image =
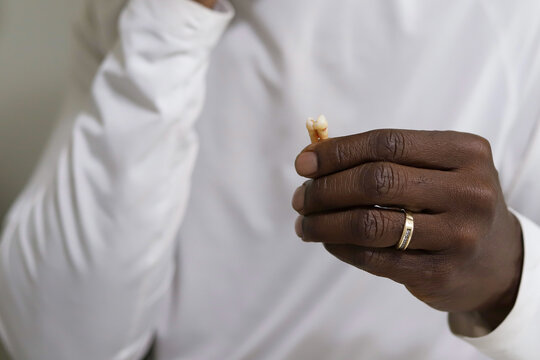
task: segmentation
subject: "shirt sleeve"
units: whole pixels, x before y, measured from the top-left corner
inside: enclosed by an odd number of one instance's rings
[[[86,89],[79,84],[71,87],[65,110],[45,153],[33,177],[7,215],[2,229],[0,247],[0,334],[3,344],[14,359],[94,360],[99,359],[140,359],[151,341],[159,319],[160,304],[169,288],[175,265],[172,255],[176,234],[184,214],[197,147],[197,138],[193,128],[203,105],[206,72],[211,52],[233,15],[233,9],[226,0],[220,0],[215,9],[210,10],[190,0],[131,0],[122,9],[117,24],[117,36],[96,68]],[[88,53],[74,55],[80,60],[95,50],[88,46]],[[104,7],[114,2],[101,2]]]
[[[524,258],[521,282],[515,305],[504,321],[494,330],[486,335],[475,337],[461,337],[466,341],[481,351],[494,359],[506,360],[523,359],[537,359],[540,352],[540,227],[525,216],[513,211],[521,223],[524,246]],[[487,332],[479,326],[476,332],[481,335]]]

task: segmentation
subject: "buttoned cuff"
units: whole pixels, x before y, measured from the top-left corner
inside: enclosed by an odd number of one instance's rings
[[[540,227],[532,221],[513,210],[521,225],[524,247],[524,256],[522,276],[519,290],[515,305],[504,321],[494,330],[486,335],[478,337],[460,337],[484,353],[495,359],[530,359],[537,358],[540,353]]]

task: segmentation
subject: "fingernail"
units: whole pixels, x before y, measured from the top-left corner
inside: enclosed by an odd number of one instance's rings
[[[318,164],[317,155],[313,152],[304,152],[297,157],[296,164],[296,169],[299,175],[304,176],[308,176],[316,173],[318,169]]]
[[[304,217],[303,216],[299,216],[296,220],[295,225],[295,230],[298,237],[302,238],[303,236],[303,221]]]
[[[292,205],[293,209],[297,211],[297,212],[301,212],[302,211],[304,207],[305,187],[303,185],[298,188],[295,191],[294,196],[293,194]]]

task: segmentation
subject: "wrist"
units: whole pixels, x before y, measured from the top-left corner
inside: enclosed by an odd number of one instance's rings
[[[510,313],[513,308],[516,301],[519,288],[519,281],[495,303],[487,307],[477,310],[466,312],[449,312],[449,325],[453,333],[463,336],[472,337],[478,337],[487,335],[498,327],[506,318]]]
[[[490,332],[497,328],[505,319],[513,308],[516,301],[520,282],[518,278],[513,284],[511,289],[510,289],[500,298],[498,302],[490,306],[483,309],[477,311],[477,315],[487,329]]]
[[[463,336],[472,337],[478,337],[487,335],[498,327],[507,317],[515,304],[519,287],[519,282],[516,288],[506,294],[495,304],[489,307],[479,310],[464,312],[453,312],[449,313],[449,325],[453,333]]]
[[[509,216],[511,217],[510,223],[513,224],[512,238],[518,239],[515,242],[518,248],[518,257],[512,261],[511,265],[514,275],[509,287],[500,295],[494,303],[478,311],[480,316],[489,327],[490,331],[494,330],[499,324],[503,322],[512,309],[516,301],[520,286],[522,273],[524,252],[523,245],[523,238],[521,226],[516,216],[509,212]]]
[[[459,312],[449,313],[449,324],[453,332],[464,336],[473,337],[484,336],[496,329],[506,318],[512,310],[516,302],[521,282],[524,252],[523,249],[522,230],[518,219],[511,213],[509,213],[511,219],[510,224],[512,229],[508,237],[514,239],[519,248],[518,255],[511,260],[510,264],[506,266],[508,274],[514,274],[506,289],[496,295],[494,300],[475,310],[466,312]]]

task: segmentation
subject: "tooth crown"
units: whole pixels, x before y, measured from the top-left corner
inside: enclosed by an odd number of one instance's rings
[[[312,117],[307,119],[306,126],[312,143],[320,142],[318,141],[328,139],[328,123],[326,118],[324,115],[320,115],[315,121]]]

